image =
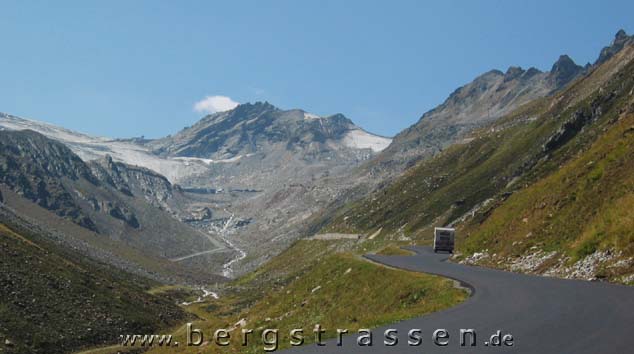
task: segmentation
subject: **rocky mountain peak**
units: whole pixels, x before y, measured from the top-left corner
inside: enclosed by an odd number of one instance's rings
[[[509,81],[519,77],[526,72],[521,67],[517,66],[510,66],[504,75],[504,81]]]
[[[270,112],[278,111],[280,109],[266,101],[262,102],[257,100],[257,102],[251,103],[249,102],[241,104],[235,107],[231,112],[238,114],[248,114]]]
[[[393,170],[395,166],[405,168],[424,156],[433,154],[466,132],[500,117],[521,105],[534,99],[552,94],[583,74],[587,70],[578,65],[568,55],[561,55],[553,65],[550,72],[543,72],[533,67],[525,70],[518,66],[511,66],[504,72],[494,69],[478,76],[472,81],[457,89],[441,104],[423,115],[418,122],[397,135],[391,145],[384,151],[378,159]]]
[[[355,125],[354,124],[349,118],[347,118],[344,114],[338,113],[327,117],[327,119],[338,123],[342,125],[347,125],[351,127]]]
[[[278,145],[295,152],[302,151],[310,154],[312,158],[332,158],[331,154],[338,154],[339,149],[350,150],[366,150],[366,142],[386,139],[364,132],[349,119],[340,113],[325,117],[312,114],[300,109],[282,110],[267,102],[243,103],[230,111],[215,113],[204,118],[192,126],[183,130],[175,135],[154,141],[147,145],[155,152],[164,156],[191,157],[223,161],[238,159],[258,153],[272,153]],[[357,156],[355,152],[349,151],[351,156]],[[349,136],[352,131],[357,135]],[[377,146],[371,144],[375,151]]]
[[[563,53],[553,65],[550,72],[555,71],[568,70],[572,68],[577,67],[576,63],[567,55]]]
[[[281,110],[268,102],[262,102],[258,101],[253,103],[249,102],[240,104],[231,110],[213,113],[204,117],[193,126],[194,127],[202,125],[216,124],[227,120],[234,122],[241,120],[248,120],[260,116],[279,111]]]
[[[581,73],[584,69],[583,67],[576,64],[569,56],[564,54],[560,56],[558,60],[554,63],[549,74],[549,79],[556,87],[560,87],[566,84],[572,80]]]
[[[598,58],[594,65],[599,65],[603,63],[608,60],[622,49],[628,43],[634,42],[634,36],[628,36],[626,32],[621,28],[616,34],[610,46],[607,46],[602,49]]]
[[[524,73],[523,78],[527,79],[535,75],[543,73],[542,72],[542,71],[534,67],[531,67]]]

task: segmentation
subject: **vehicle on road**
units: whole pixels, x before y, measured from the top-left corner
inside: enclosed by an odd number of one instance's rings
[[[435,227],[434,232],[434,238],[433,249],[434,253],[441,251],[445,251],[453,254],[455,239],[455,229],[453,228]]]

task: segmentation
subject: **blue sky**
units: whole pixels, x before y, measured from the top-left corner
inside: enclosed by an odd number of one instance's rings
[[[195,104],[207,96],[223,95],[237,102],[268,101],[281,108],[301,108],[323,116],[341,112],[366,129],[384,135],[393,135],[417,121],[421,114],[442,102],[453,90],[492,68],[504,70],[512,65],[548,70],[560,54],[568,54],[579,64],[595,60],[600,49],[610,42],[619,27],[633,33],[634,1],[586,1],[258,1],[0,1],[0,111],[45,121],[92,134],[119,137],[138,136],[161,137],[196,122],[204,114],[194,109]]]

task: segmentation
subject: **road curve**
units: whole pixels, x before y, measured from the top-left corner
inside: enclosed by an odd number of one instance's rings
[[[413,256],[391,256],[367,255],[368,259],[390,266],[408,270],[435,274],[458,280],[472,289],[472,296],[463,303],[452,308],[372,330],[374,344],[370,347],[359,347],[356,342],[358,335],[354,333],[343,338],[343,345],[338,347],[333,340],[325,341],[325,346],[308,345],[290,350],[288,352],[309,353],[513,353],[563,354],[634,353],[634,288],[606,283],[571,280],[525,275],[486,268],[469,266],[446,262],[447,254],[435,254],[427,247],[411,247],[417,254]],[[485,344],[497,330],[513,335],[513,346],[495,347]],[[476,329],[476,346],[460,346],[459,331],[463,329]],[[446,329],[449,333],[449,345],[442,347],[433,343],[432,335],[435,329]],[[409,329],[422,329],[423,344],[419,346],[408,346],[407,342]],[[390,328],[398,330],[398,346],[389,347],[383,344],[385,330]]]

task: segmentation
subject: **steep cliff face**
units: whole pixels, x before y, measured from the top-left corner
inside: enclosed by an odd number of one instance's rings
[[[82,180],[96,187],[99,185],[99,181],[95,178],[85,164],[63,144],[50,140],[39,134],[31,131],[16,132],[0,131],[0,181],[17,193],[47,209],[93,231],[98,231],[96,224],[82,209],[74,199],[73,191],[69,184]]]
[[[110,155],[106,155],[103,159],[93,160],[88,163],[92,171],[98,179],[116,189],[122,193],[131,197],[141,197],[154,206],[175,213],[170,202],[174,199],[175,193],[180,193],[180,188],[174,186],[163,176],[151,170],[141,167],[128,165],[124,163],[114,161]]]
[[[634,43],[634,36],[628,36],[625,31],[621,29],[617,33],[614,39],[610,45],[603,48],[597,60],[594,65],[596,66],[601,64],[605,62],[611,58],[617,53],[623,49],[625,45]]]

